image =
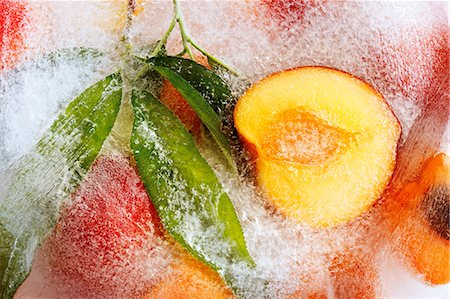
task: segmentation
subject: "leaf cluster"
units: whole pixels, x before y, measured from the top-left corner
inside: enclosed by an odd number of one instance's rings
[[[232,268],[233,263],[241,263],[250,269],[255,264],[247,250],[241,226],[232,203],[214,172],[200,153],[193,138],[176,116],[158,100],[158,87],[161,80],[168,80],[178,91],[194,110],[220,149],[231,169],[235,171],[236,167],[231,151],[229,139],[222,129],[224,112],[232,99],[230,90],[224,81],[215,73],[191,60],[160,54],[140,61],[142,68],[135,74],[138,80],[132,81],[132,93],[124,93],[123,80],[120,73],[110,75],[89,87],[71,102],[40,140],[31,152],[22,158],[7,174],[10,179],[4,198],[0,198],[0,298],[12,298],[15,292],[30,272],[34,257],[39,247],[51,233],[57,221],[61,205],[69,200],[71,194],[80,185],[111,131],[123,100],[131,100],[134,118],[130,144],[140,175],[166,230],[193,255],[217,271],[235,290]],[[64,57],[71,59],[83,58],[83,55],[99,55],[97,51],[78,48],[74,50],[65,49],[45,56],[50,61]],[[201,223],[193,227],[192,222]]]

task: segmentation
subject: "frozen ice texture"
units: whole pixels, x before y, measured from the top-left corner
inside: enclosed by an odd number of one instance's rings
[[[414,2],[388,1],[347,2],[339,1],[296,1],[280,0],[276,10],[268,4],[272,1],[203,1],[185,0],[181,4],[191,36],[212,53],[236,67],[246,79],[244,83],[227,77],[235,95],[240,95],[248,85],[274,72],[305,65],[321,65],[337,68],[356,75],[374,86],[386,99],[401,123],[403,130],[402,144],[406,145],[398,164],[405,170],[398,175],[406,179],[415,175],[423,154],[439,149],[450,153],[448,110],[448,8],[445,2],[421,1]],[[263,196],[249,181],[236,179],[226,170],[218,152],[203,143],[201,150],[218,175],[234,204],[243,227],[248,247],[257,264],[257,269],[253,275],[270,281],[266,290],[275,298],[283,298],[295,292],[299,296],[315,292],[333,294],[329,269],[330,256],[347,251],[373,254],[377,270],[381,269],[381,279],[363,278],[362,284],[380,283],[382,296],[408,296],[413,295],[446,297],[449,285],[433,288],[428,286],[399,262],[395,265],[388,249],[374,242],[385,236],[374,228],[379,216],[376,209],[349,226],[318,231],[285,219],[266,207]],[[28,151],[49,125],[64,104],[91,83],[98,79],[113,67],[102,58],[100,63],[94,60],[80,62],[66,61],[56,67],[27,65],[0,75],[0,178],[7,165]],[[33,2],[31,25],[35,24],[27,40],[31,48],[24,56],[32,58],[44,52],[67,46],[88,46],[100,48],[113,53],[120,41],[120,27],[123,10],[110,2],[93,2]],[[142,3],[143,11],[136,15],[131,30],[131,42],[135,48],[144,48],[162,36],[171,20],[171,1],[147,1]],[[168,53],[177,53],[180,49],[178,35],[175,31],[168,45]],[[293,3],[302,5],[298,15],[282,13]],[[21,289],[21,298],[39,297],[39,292],[28,292]],[[254,296],[263,290],[250,285],[248,296]],[[431,145],[431,149],[418,148],[413,150],[416,141],[426,146]],[[447,105],[428,106],[432,101],[440,101]],[[51,277],[45,283],[50,285]]]
[[[108,55],[100,56],[94,53],[86,53],[82,59],[74,54],[68,54],[55,52],[54,56],[50,57],[43,55],[35,60],[23,64],[16,69],[0,74],[0,105],[1,109],[0,118],[0,171],[4,170],[13,161],[30,150],[36,143],[45,130],[49,128],[58,113],[77,95],[92,84],[111,72],[113,68]]]
[[[118,19],[124,18],[120,5],[109,2],[86,2],[81,5],[75,2],[24,2],[27,12],[26,25],[21,33],[25,36],[24,51],[14,69],[8,69],[0,74],[0,172],[4,170],[11,162],[30,150],[42,134],[51,124],[60,110],[72,99],[89,86],[117,69],[116,53],[112,52],[120,37],[120,30]],[[94,48],[104,52],[103,56],[88,54],[81,58],[56,52],[57,50],[77,47]],[[53,52],[58,53],[49,58],[48,54]]]

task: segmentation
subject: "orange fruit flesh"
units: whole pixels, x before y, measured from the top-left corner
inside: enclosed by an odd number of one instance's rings
[[[253,86],[239,99],[234,112],[235,126],[241,138],[255,161],[257,183],[266,192],[269,203],[286,216],[296,221],[305,223],[314,227],[325,227],[345,223],[366,212],[381,195],[391,177],[395,164],[397,143],[401,129],[397,120],[381,95],[364,82],[344,72],[323,67],[304,67],[282,72],[269,76]]]
[[[178,261],[178,263],[172,265],[172,268],[168,276],[163,278],[160,282],[150,289],[150,290],[143,299],[157,299],[161,298],[168,299],[223,299],[234,298],[234,297],[231,291],[225,284],[218,274],[211,269],[188,254],[184,254]]]
[[[389,205],[389,213],[387,217],[397,240],[396,250],[402,254],[417,273],[421,274],[426,281],[432,284],[445,284],[450,282],[450,242],[448,238],[449,231],[448,224],[448,207],[450,199],[448,191],[450,187],[450,170],[448,158],[443,154],[438,154],[428,160],[425,164],[418,180],[405,185]],[[438,205],[429,206],[429,197],[439,197]],[[442,231],[442,225],[436,228],[434,220],[438,216],[438,223],[443,221],[446,231]]]
[[[313,114],[299,109],[283,111],[274,116],[274,120],[268,123],[263,132],[267,132],[262,138],[261,148],[263,156],[274,159],[308,165],[318,165],[323,164],[345,150],[353,134],[342,129],[334,127]]]
[[[340,254],[342,255],[336,257],[331,260],[330,269],[331,275],[331,281],[333,288],[335,298],[347,298],[362,299],[379,298],[380,282],[378,272],[374,262],[373,257],[366,254],[350,251],[346,251]]]

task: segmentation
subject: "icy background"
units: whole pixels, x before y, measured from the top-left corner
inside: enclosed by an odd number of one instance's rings
[[[402,170],[397,176],[399,184],[417,173],[414,162],[438,149],[450,155],[448,111],[448,52],[449,22],[448,3],[428,1],[414,2],[390,2],[295,1],[296,7],[288,1],[239,1],[216,1],[184,0],[181,5],[190,34],[208,50],[237,68],[248,81],[254,82],[274,72],[303,65],[323,65],[347,71],[373,85],[387,100],[403,126],[402,149],[398,162]],[[82,90],[119,67],[122,47],[121,36],[125,23],[126,1],[70,1],[58,2],[36,1],[27,3],[28,12],[24,50],[17,65],[0,73],[0,180],[5,169],[31,148],[65,105]],[[244,230],[248,247],[258,266],[258,275],[270,280],[269,290],[274,298],[284,298],[294,293],[300,298],[309,293],[323,292],[331,294],[329,264],[330,256],[338,265],[343,252],[355,252],[368,266],[380,270],[380,281],[371,276],[358,278],[369,285],[380,285],[380,296],[388,298],[449,298],[449,285],[429,287],[384,245],[371,246],[378,233],[372,229],[377,220],[377,210],[345,227],[316,231],[273,215],[265,207],[263,201],[251,185],[234,179],[222,166],[222,161],[214,150],[203,144],[201,150],[213,165],[235,205]],[[139,10],[130,29],[130,41],[135,48],[144,47],[162,36],[172,17],[171,1],[149,1],[139,1]],[[33,272],[17,294],[15,298],[65,298],[65,281],[55,275],[50,254],[44,250],[34,264]],[[38,58],[53,50],[75,46],[95,47],[106,53],[102,56],[63,60],[52,63]],[[171,260],[177,261],[177,254],[156,254],[130,268],[116,269],[119,277],[126,279],[121,271],[131,271],[130,279],[136,280],[134,273],[147,273],[148,265],[160,266]],[[168,44],[168,53],[178,53],[179,47],[178,33],[174,32]],[[232,81],[233,90],[237,96],[245,89],[245,85]],[[136,285],[130,282],[120,282],[124,287],[123,293]],[[407,140],[411,130],[415,129],[410,144]],[[423,144],[413,148],[412,144],[417,140]],[[422,120],[421,125],[413,127],[416,120]],[[115,285],[114,280],[101,283]],[[131,121],[124,115],[123,122]],[[150,281],[142,277],[142,283]]]

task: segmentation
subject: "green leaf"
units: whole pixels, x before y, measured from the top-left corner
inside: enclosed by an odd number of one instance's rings
[[[7,175],[10,181],[5,193],[0,202],[0,298],[12,298],[16,290],[21,284],[29,273],[36,251],[53,229],[58,217],[61,205],[67,200],[81,181],[99,152],[105,139],[109,134],[119,110],[122,94],[120,75],[114,74],[88,88],[70,103],[66,109],[57,119],[38,143],[34,151],[24,157]]]
[[[234,171],[236,171],[236,165],[232,157],[229,139],[220,128],[229,120],[224,116],[232,100],[232,94],[226,83],[216,74],[212,71],[192,60],[176,57],[167,56],[165,57],[154,57],[147,60],[164,78],[168,79],[192,107],[202,121],[206,126],[217,143],[221,151]],[[212,116],[211,109],[207,108],[199,110],[196,106],[200,105],[205,108],[204,102],[206,101],[218,117]],[[186,88],[194,91],[195,96],[190,98],[185,96],[186,92],[190,93]],[[168,68],[171,72],[166,70],[164,75],[157,68]],[[208,118],[214,119],[213,123],[207,124]],[[179,78],[171,78],[174,72]],[[185,80],[184,84],[180,82],[180,77]]]
[[[187,81],[181,76],[167,67],[154,66],[154,69],[162,76],[170,81],[183,97],[190,105],[211,133],[215,141],[216,141],[231,167],[235,170],[235,165],[232,157],[230,144],[225,134],[221,130],[221,122],[219,117],[215,112],[212,107],[200,93]]]
[[[135,118],[131,140],[131,146],[141,177],[165,227],[170,234],[196,257],[216,270],[232,285],[233,277],[230,268],[232,264],[241,264],[249,267],[253,266],[253,261],[247,250],[243,232],[232,203],[215,174],[199,152],[192,137],[177,117],[148,92],[135,90],[132,94],[132,103]]]
[[[213,109],[221,119],[223,113],[232,100],[232,94],[226,83],[216,74],[212,71],[194,61],[187,59],[176,57],[169,57],[155,57],[148,60],[148,62],[155,66],[166,67],[179,75],[197,90]]]

